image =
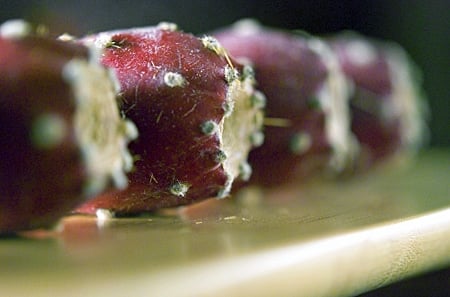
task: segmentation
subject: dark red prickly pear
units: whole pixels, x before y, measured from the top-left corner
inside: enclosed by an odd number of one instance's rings
[[[254,69],[258,87],[267,97],[266,115],[265,142],[261,147],[251,152],[249,159],[253,169],[252,181],[264,185],[272,186],[290,181],[299,182],[325,171],[340,172],[350,166],[357,150],[349,128],[348,95],[347,86],[336,57],[328,46],[319,39],[292,32],[264,27],[251,20],[244,20],[230,27],[212,33],[235,58],[250,61]]]
[[[127,150],[128,141],[133,137],[136,131],[131,123],[121,118],[116,100],[116,82],[112,73],[88,57],[93,53],[83,46],[33,34],[28,23],[16,20],[7,22],[0,27],[0,146],[0,233],[10,233],[21,230],[50,226],[89,197],[102,191],[112,183],[122,188],[127,185],[126,171],[132,168],[132,159]]]
[[[251,172],[247,159],[248,152],[261,137],[262,113],[258,99],[259,93],[254,90],[254,77],[250,67],[241,65],[230,57],[216,39],[209,36],[199,37],[178,30],[174,24],[163,23],[158,26],[105,32],[82,38],[81,43],[98,45],[105,52],[100,58],[101,64],[115,69],[121,86],[121,111],[136,123],[140,135],[139,139],[131,144],[130,149],[137,157],[134,171],[129,174],[130,186],[125,190],[104,194],[80,207],[77,212],[92,213],[99,209],[107,209],[118,214],[128,214],[187,204],[213,197],[224,197],[228,195],[234,179],[247,179]]]
[[[375,163],[386,160],[395,155],[416,151],[423,143],[426,138],[425,120],[426,116],[426,106],[422,98],[420,78],[416,67],[401,47],[395,44],[367,38],[353,32],[347,32],[331,36],[328,41],[337,55],[343,71],[352,87],[350,104],[351,108],[352,122],[351,127],[361,146],[360,167],[368,168]]]

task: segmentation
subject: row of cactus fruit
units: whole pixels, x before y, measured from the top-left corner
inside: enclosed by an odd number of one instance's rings
[[[33,26],[21,20],[11,20],[0,26],[0,129],[1,133],[0,168],[0,234],[52,226],[68,213],[94,214],[105,210],[112,214],[128,215],[191,204],[210,198],[224,198],[249,185],[265,188],[281,187],[286,184],[303,184],[318,176],[351,176],[368,170],[397,156],[412,155],[424,142],[426,117],[417,70],[404,51],[395,44],[367,38],[350,31],[317,38],[301,32],[266,27],[253,20],[245,20],[201,36],[184,32],[171,23],[91,34],[80,38],[65,34],[56,38],[37,33]]]

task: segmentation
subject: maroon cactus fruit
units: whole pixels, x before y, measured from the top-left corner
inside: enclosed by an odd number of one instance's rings
[[[266,28],[250,20],[243,20],[232,27],[217,31],[214,35],[234,57],[252,61],[259,89],[267,96],[265,142],[261,147],[251,152],[249,159],[253,169],[253,181],[268,186],[291,181],[300,181],[308,177],[317,176],[317,172],[330,171],[338,172],[344,170],[351,160],[355,151],[354,142],[349,132],[349,123],[347,101],[348,96],[345,80],[340,71],[337,60],[327,45],[317,39],[279,30]]]
[[[424,113],[426,109],[420,93],[421,84],[415,67],[407,56],[404,50],[397,45],[369,39],[355,33],[347,32],[335,36],[329,39],[329,43],[337,54],[342,68],[352,87],[352,92],[350,101],[352,120],[351,128],[361,145],[360,166],[366,167],[399,153],[415,151],[423,142],[425,134]]]
[[[125,148],[133,131],[133,125],[121,118],[115,97],[117,89],[113,78],[105,68],[89,60],[90,51],[83,46],[26,33],[29,27],[26,23],[18,21],[10,21],[0,27],[0,142],[0,233],[8,233],[20,230],[49,226],[88,197],[99,192],[113,182],[120,187],[126,186],[127,182],[124,170],[131,169],[131,157]]]
[[[140,135],[139,140],[131,144],[130,149],[137,158],[134,171],[129,174],[130,185],[127,189],[102,195],[78,208],[77,212],[92,213],[99,209],[107,209],[117,214],[128,214],[155,210],[159,208],[190,204],[207,198],[227,196],[235,179],[247,179],[251,171],[246,159],[249,151],[259,137],[262,118],[261,106],[255,98],[260,95],[253,88],[254,80],[251,68],[241,65],[230,58],[220,44],[214,38],[206,36],[201,38],[177,30],[174,24],[163,23],[158,26],[106,32],[83,38],[81,42],[94,44],[104,50],[100,63],[115,69],[121,86],[121,111],[136,123]]]

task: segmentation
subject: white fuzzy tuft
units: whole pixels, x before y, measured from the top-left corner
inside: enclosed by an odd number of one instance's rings
[[[4,37],[5,38],[20,38],[28,35],[31,31],[31,25],[25,21],[20,19],[13,19],[5,22],[0,26],[0,36]]]

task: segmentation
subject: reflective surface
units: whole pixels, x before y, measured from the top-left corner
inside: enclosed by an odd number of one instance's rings
[[[0,291],[8,296],[81,296],[85,295],[134,296],[322,296],[351,295],[387,284],[410,275],[450,265],[450,151],[432,151],[423,155],[413,165],[400,168],[393,166],[371,174],[337,182],[324,182],[306,186],[297,186],[265,192],[251,188],[246,189],[232,199],[209,201],[193,207],[138,217],[98,220],[92,217],[72,216],[65,218],[55,231],[38,231],[0,239]]]

